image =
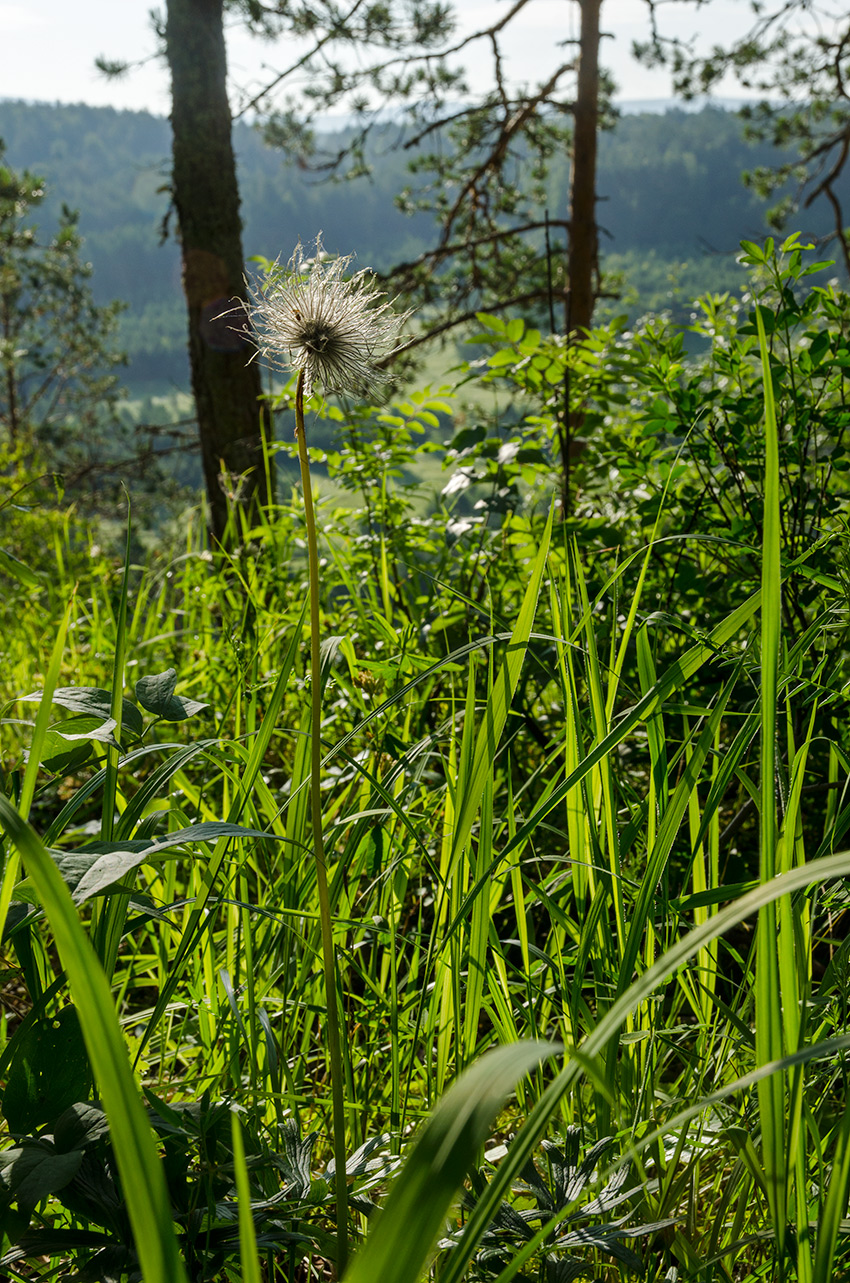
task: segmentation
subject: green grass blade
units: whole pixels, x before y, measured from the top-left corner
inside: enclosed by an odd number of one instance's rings
[[[578,1054],[568,1055],[567,1064],[534,1106],[487,1190],[471,1215],[462,1239],[440,1278],[440,1283],[459,1283],[477,1244],[515,1180],[543,1137],[565,1093],[584,1076],[588,1065],[599,1056],[630,1014],[646,1001],[656,988],[699,951],[767,904],[821,882],[838,881],[850,875],[850,852],[809,862],[804,868],[796,868],[747,893],[691,931],[668,950],[619,997],[577,1049]]]
[[[471,767],[459,780],[458,791],[461,801],[457,816],[452,847],[453,861],[464,848],[469,837],[492,766],[526,653],[549,549],[554,511],[552,507],[511,639],[505,659],[491,691],[476,741]]]
[[[163,987],[138,1048],[137,1057],[141,1055],[164,1012],[179,981],[186,959],[196,946],[203,924],[207,904],[230,844],[231,838],[222,838],[216,845],[208,867],[204,872],[202,893],[197,897],[170,969],[168,982]],[[306,605],[305,604],[298,624],[293,630],[280,672],[241,779],[239,794],[229,809],[228,822],[237,822],[255,781],[275,728],[298,648]]]
[[[123,709],[123,696],[127,633],[127,610],[129,587],[131,522],[128,513],[123,575],[117,612],[111,695],[111,716],[116,723],[114,733],[116,746],[107,746],[101,814],[101,840],[106,842],[112,839],[117,798]],[[108,978],[113,975],[127,913],[128,896],[119,892],[108,897],[98,914],[93,939],[96,951],[101,959]],[[121,888],[131,889],[135,882],[135,873],[120,883]]]
[[[58,682],[64,648],[74,602],[73,596],[67,606],[53,646],[38,711],[20,795],[18,812],[24,819],[28,818],[34,795],[40,762],[51,713],[52,696]],[[0,888],[0,938],[2,938],[14,886],[17,880],[20,864],[20,858],[17,852],[10,852],[3,869],[3,879]]]
[[[765,453],[761,629],[761,717],[760,882],[767,883],[776,875],[777,829],[776,804],[776,725],[781,612],[780,519],[780,489],[778,440],[769,353],[760,306],[755,308],[762,368],[765,416]],[[755,1000],[755,1039],[757,1060],[763,1063],[781,1058],[784,1049],[783,1020],[777,947],[778,929],[777,905],[770,901],[760,911],[757,938]],[[783,1077],[775,1075],[761,1081],[758,1087],[763,1157],[769,1206],[774,1228],[777,1258],[782,1276],[787,1223],[787,1194],[785,1096]]]
[[[24,818],[28,818],[35,791],[36,783],[41,761],[41,754],[50,718],[53,694],[58,682],[64,648],[74,602],[73,596],[67,606],[54,642],[37,715],[19,802],[19,812]]]
[[[240,1121],[237,1113],[234,1109],[231,1113],[231,1133],[233,1150],[234,1168],[238,1202],[240,1257],[242,1273],[242,1283],[261,1283],[261,1275],[257,1249],[256,1233],[251,1208],[251,1194]]]
[[[127,634],[127,611],[130,565],[130,541],[131,529],[128,515],[123,574],[119,599],[117,604],[115,646],[113,660],[111,699],[111,716],[116,724],[114,734],[115,741],[120,741],[122,727],[124,674]],[[107,749],[104,786],[101,813],[101,841],[109,841],[112,837],[118,781],[119,748],[110,746]]]
[[[670,800],[660,825],[657,840],[647,858],[647,865],[632,913],[628,937],[619,974],[618,992],[624,992],[631,980],[637,961],[642,937],[651,914],[653,902],[663,870],[688,807],[688,802],[699,781],[704,763],[712,747],[716,731],[720,724],[735,685],[737,672],[725,685],[710,716],[707,720]]]
[[[431,1115],[378,1216],[364,1246],[345,1275],[345,1283],[418,1283],[452,1200],[490,1132],[493,1121],[519,1079],[542,1060],[560,1050],[555,1043],[526,1042],[498,1048],[484,1056],[455,1083]]]
[[[623,717],[616,727],[596,745],[574,771],[553,790],[519,829],[503,850],[502,857],[505,858],[526,841],[540,823],[598,763],[608,756],[635,728],[654,714],[676,689],[687,681],[748,623],[761,605],[761,591],[758,591],[713,629],[706,642],[701,642],[690,649],[664,673],[656,683]]]
[[[132,1073],[107,978],[82,927],[70,895],[46,848],[28,823],[16,811],[5,796],[0,793],[0,821],[26,861],[27,873],[35,884],[50,923],[62,965],[67,973],[71,994],[77,1008],[88,1054],[109,1122],[111,1136],[145,1283],[182,1283],[186,1278],[175,1235],[168,1192],[149,1123]]]
[[[842,1116],[835,1149],[826,1200],[819,1221],[812,1277],[818,1281],[833,1279],[832,1268],[839,1237],[846,1233],[846,1223],[843,1223],[850,1193],[850,1102],[847,1103]]]

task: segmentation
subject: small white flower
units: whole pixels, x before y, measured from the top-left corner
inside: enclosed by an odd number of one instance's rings
[[[257,333],[260,352],[274,363],[304,372],[305,394],[309,395],[315,382],[327,392],[348,392],[363,396],[388,381],[381,364],[405,345],[400,332],[411,312],[396,313],[384,294],[376,290],[374,275],[364,269],[345,279],[345,273],[354,256],[344,256],[331,259],[324,254],[320,236],[316,239],[314,256],[308,258],[300,242],[286,268],[276,264],[264,281],[253,287],[251,315]]]

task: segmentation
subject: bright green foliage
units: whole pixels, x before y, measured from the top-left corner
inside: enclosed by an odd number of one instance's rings
[[[689,1280],[818,1280],[848,1267],[847,941],[847,638],[843,467],[848,300],[832,286],[808,290],[805,261],[793,240],[778,254],[749,245],[756,298],[704,302],[695,355],[659,322],[629,336],[615,325],[568,349],[525,325],[481,316],[483,359],[464,367],[456,393],[426,393],[380,410],[327,409],[342,431],[338,450],[315,450],[356,508],[316,495],[321,554],[322,816],[340,1000],[351,1243],[366,1237],[351,1277],[378,1253],[382,1283],[435,1270],[442,1283],[580,1274]],[[86,1035],[78,971],[67,986],[53,948],[57,908],[37,874],[46,857],[64,892],[60,917],[91,934],[123,1023],[123,1045],[108,1044],[116,1083],[131,1062],[144,1090],[187,1273],[221,1279],[257,1268],[295,1279],[303,1256],[333,1257],[334,1197],[325,988],[310,814],[303,510],[298,495],[263,516],[233,555],[208,552],[195,534],[177,557],[119,571],[96,555],[74,598],[60,573],[20,598],[4,681],[4,815],[14,805],[43,837],[6,821],[7,986],[26,997],[0,1059],[12,1117],[42,1130],[7,1137],[40,1174],[24,1189],[0,1159],[1,1268],[43,1274],[68,1260],[121,1273],[134,1259],[109,1257],[110,1236],[128,1241],[130,1185],[108,1186],[119,1138],[105,1091],[106,1123],[93,1102],[39,1104],[32,1029],[74,1004]],[[572,395],[587,405],[570,521],[549,520],[566,368]],[[563,1053],[532,1063],[506,1049],[531,1040],[561,1043]],[[514,1063],[499,1092],[487,1077],[488,1051]],[[366,1217],[385,1203],[372,1246]],[[480,1088],[480,1127],[467,1127]],[[86,1039],[96,1082],[103,1067]],[[53,620],[46,645],[35,620]]]
[[[82,259],[76,214],[64,206],[55,236],[43,243],[30,219],[44,196],[44,181],[29,172],[18,174],[6,166],[0,150],[0,366],[0,427],[6,449],[27,459],[61,459],[66,467],[84,470],[96,459],[95,442],[103,446],[106,426],[116,427],[114,405],[119,391],[114,369],[122,360],[112,348],[119,304],[99,308],[93,301],[88,283],[92,268]]]
[[[66,524],[55,510],[57,498],[75,502],[85,515],[100,514],[108,520],[121,515],[126,502],[121,483],[133,485],[148,516],[174,488],[161,470],[156,443],[137,434],[118,406],[122,393],[117,372],[126,359],[115,349],[120,303],[96,304],[92,291],[92,265],[84,259],[77,214],[63,204],[52,235],[43,233],[33,221],[46,193],[43,180],[28,171],[18,173],[7,165],[0,142],[0,550],[0,576],[33,586],[45,564],[52,565],[54,540],[66,541]]]

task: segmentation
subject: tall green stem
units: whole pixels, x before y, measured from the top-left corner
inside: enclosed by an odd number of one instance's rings
[[[300,371],[296,391],[296,428],[307,534],[310,594],[311,742],[311,764],[310,787],[312,826],[320,915],[327,1014],[327,1026],[331,1071],[337,1226],[337,1277],[341,1277],[345,1269],[348,1249],[344,1088],[339,1011],[337,1004],[334,943],[323,836],[323,821],[320,788],[321,762],[321,700],[319,578],[318,549],[304,421],[304,372]]]

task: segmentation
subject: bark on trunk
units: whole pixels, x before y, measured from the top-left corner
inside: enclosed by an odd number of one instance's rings
[[[591,326],[595,295],[594,287],[598,253],[596,210],[596,185],[599,79],[600,14],[602,0],[580,0],[581,13],[580,44],[576,102],[574,112],[574,133],[569,202],[570,235],[569,256],[568,331],[587,329]]]
[[[259,367],[250,361],[254,350],[243,334],[245,292],[239,196],[231,135],[232,123],[226,88],[226,57],[223,27],[223,0],[167,0],[166,49],[172,82],[173,196],[179,224],[189,327],[189,353],[212,535],[220,540],[226,527],[229,491],[246,503],[268,497],[262,446],[265,413]]]
[[[566,301],[565,331],[568,337],[588,330],[592,323],[598,260],[598,237],[596,215],[596,186],[599,78],[600,15],[602,0],[579,0],[581,12],[579,54],[569,197],[569,214],[568,287]],[[568,518],[572,511],[572,460],[581,453],[583,443],[579,436],[584,418],[583,408],[571,405],[570,364],[565,370],[563,422],[559,433],[561,460],[561,517]]]

